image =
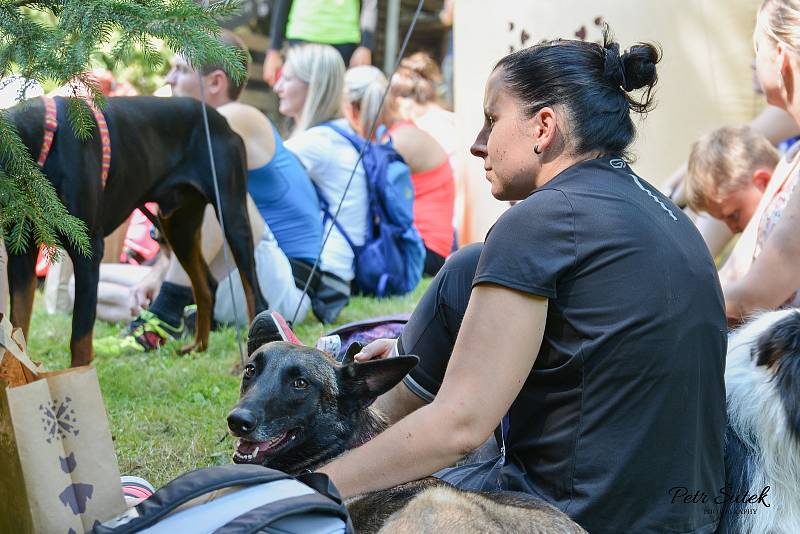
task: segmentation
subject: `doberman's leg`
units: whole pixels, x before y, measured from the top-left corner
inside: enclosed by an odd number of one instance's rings
[[[188,193],[179,207],[167,217],[162,217],[161,222],[165,235],[175,255],[191,281],[194,298],[197,308],[196,330],[194,342],[181,348],[180,353],[184,354],[193,351],[205,351],[208,345],[213,309],[213,293],[215,284],[202,254],[200,231],[206,202],[199,193]]]
[[[72,334],[70,345],[72,359],[70,363],[73,367],[90,364],[93,358],[92,340],[93,336],[93,328],[96,317],[97,305],[97,296],[100,264],[103,256],[104,244],[102,236],[91,236],[92,251],[87,256],[68,246],[67,250],[74,265],[75,287],[75,295],[72,322]]]
[[[21,254],[14,254],[9,251],[8,264],[7,268],[11,308],[11,322],[13,326],[21,328],[27,340],[28,336],[36,286],[35,266],[38,252],[37,247],[31,247]]]
[[[248,216],[246,196],[241,199],[234,199],[229,195],[223,195],[222,200],[222,213],[224,217],[226,239],[233,256],[241,278],[250,321],[254,319],[256,314],[268,308],[268,303],[262,293],[256,276],[255,259],[252,230]]]

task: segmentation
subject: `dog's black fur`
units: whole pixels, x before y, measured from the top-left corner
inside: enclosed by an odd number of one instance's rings
[[[355,364],[352,356],[361,349],[356,343],[349,348],[343,365],[339,365],[328,355],[315,349],[282,342],[270,342],[254,350],[244,369],[240,399],[227,418],[230,430],[238,439],[234,462],[260,464],[296,475],[307,469],[315,470],[346,451],[364,443],[386,428],[387,420],[370,405],[376,398],[396,385],[418,362],[417,356],[403,356]],[[388,521],[395,520],[399,531],[434,531],[461,530],[457,521],[471,522],[473,530],[480,524],[491,524],[496,531],[578,533],[584,531],[560,512],[541,501],[525,496],[500,492],[489,494],[461,491],[436,478],[430,477],[383,490],[354,497],[346,502],[355,530],[360,533],[377,532]],[[434,523],[426,516],[423,524],[417,522],[410,526],[408,516],[403,516],[403,509],[414,502],[423,508],[434,507]],[[412,521],[419,516],[413,511]]]
[[[103,255],[103,239],[125,221],[133,210],[150,201],[159,203],[161,225],[174,253],[191,279],[198,310],[195,341],[182,351],[203,350],[207,347],[216,284],[201,254],[200,229],[205,205],[212,202],[219,217],[220,207],[216,205],[210,162],[200,102],[190,98],[110,97],[104,111],[111,139],[111,164],[105,190],[101,185],[101,140],[96,128],[90,141],[79,141],[67,119],[66,100],[57,98],[59,126],[43,171],[70,213],[86,222],[92,250],[91,256],[83,256],[65,239],[63,244],[75,267],[75,298],[70,346],[73,366],[88,364],[92,358],[92,333],[96,312],[99,265]],[[242,278],[250,318],[268,306],[256,281],[252,234],[246,210],[246,162],[243,142],[218,112],[207,109],[227,240]],[[23,254],[9,254],[8,268],[11,299],[11,322],[28,333],[36,280],[34,271],[37,249],[31,245]],[[37,159],[43,142],[44,106],[39,99],[9,109],[10,116],[32,157]]]

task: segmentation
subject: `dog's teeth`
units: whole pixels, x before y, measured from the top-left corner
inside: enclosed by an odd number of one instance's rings
[[[291,440],[293,441],[294,439],[295,441],[296,435],[293,434],[290,439]]]
[[[257,446],[251,455],[254,459],[256,455],[257,457],[257,455],[259,451],[259,447]]]

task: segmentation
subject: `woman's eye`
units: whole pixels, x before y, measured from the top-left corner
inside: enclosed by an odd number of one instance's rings
[[[255,365],[251,364],[249,364],[245,366],[243,374],[245,378],[249,379],[253,377],[255,374],[256,370]]]
[[[293,388],[298,389],[306,389],[309,385],[308,381],[306,379],[302,378],[297,378],[291,384]]]

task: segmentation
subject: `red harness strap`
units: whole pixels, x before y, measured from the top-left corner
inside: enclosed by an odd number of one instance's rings
[[[57,119],[57,111],[54,99],[46,96],[41,96],[45,107],[44,130],[44,139],[37,162],[40,167],[44,166],[46,160],[52,145],[53,139],[58,126]]]
[[[107,123],[103,114],[92,102],[87,100],[87,104],[91,110],[97,123],[101,141],[101,183],[103,188],[105,188],[111,163],[111,143]],[[51,149],[54,135],[58,128],[57,115],[57,109],[54,99],[46,96],[41,96],[45,105],[44,138],[39,157],[37,162],[40,167],[43,167]]]

